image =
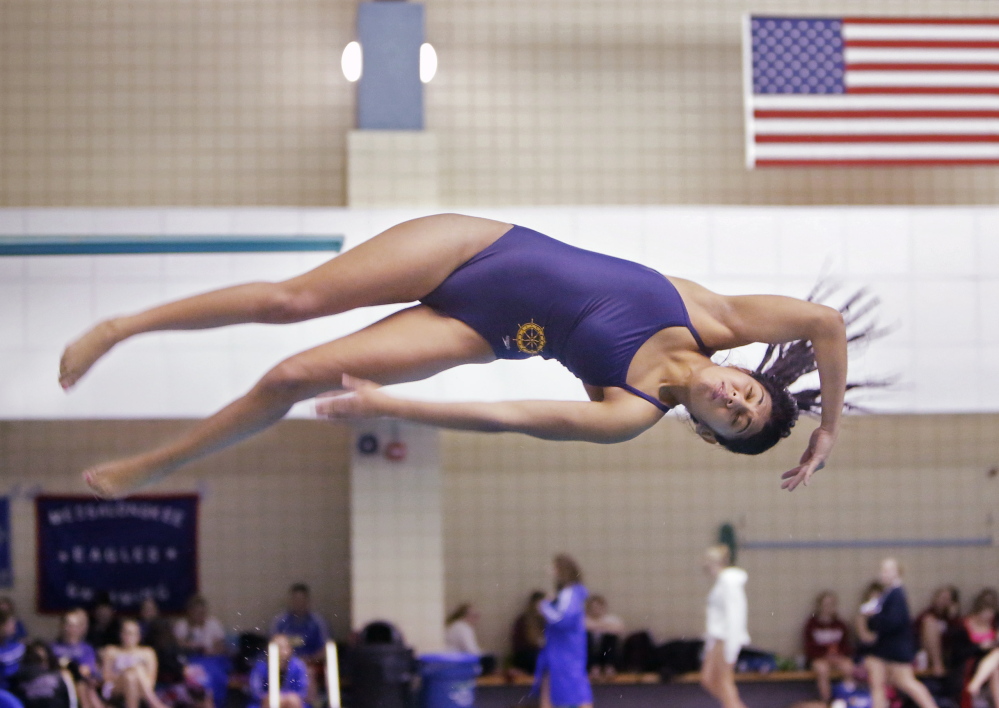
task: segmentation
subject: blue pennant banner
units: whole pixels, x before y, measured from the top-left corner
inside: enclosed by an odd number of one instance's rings
[[[125,500],[109,501],[80,496],[40,496],[36,498],[38,541],[38,606],[40,612],[59,612],[89,604],[101,593],[108,593],[116,607],[126,611],[136,609],[146,596],[154,598],[165,613],[182,611],[187,600],[198,589],[197,556],[198,500],[196,495],[133,497]]]

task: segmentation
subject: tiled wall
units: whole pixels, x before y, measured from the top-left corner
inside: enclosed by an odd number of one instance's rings
[[[155,491],[198,490],[202,495],[202,588],[228,629],[261,629],[281,605],[288,582],[301,579],[312,584],[316,608],[328,617],[337,636],[346,635],[352,602],[357,625],[378,615],[398,621],[423,650],[440,640],[427,606],[448,608],[470,599],[484,610],[480,638],[488,649],[504,652],[509,625],[527,591],[548,584],[547,564],[552,553],[565,550],[580,558],[591,590],[604,593],[631,628],[650,628],[657,639],[700,632],[705,581],[699,574],[699,554],[725,520],[734,523],[743,541],[973,538],[993,535],[999,480],[988,472],[999,463],[995,415],[850,417],[833,461],[807,490],[780,492],[778,476],[799,455],[811,423],[804,421],[775,454],[759,459],[734,456],[701,443],[684,424],[670,419],[631,443],[609,446],[541,442],[518,436],[447,433],[441,437],[441,479],[433,480],[432,447],[408,426],[399,436],[410,444],[411,461],[397,467],[382,460],[356,468],[368,491],[348,500],[350,432],[333,426],[295,420],[179,473]],[[171,421],[27,421],[0,423],[0,456],[6,492],[13,495],[14,596],[33,633],[54,632],[54,619],[34,617],[34,519],[30,495],[36,492],[83,492],[76,475],[89,462],[160,441],[190,423]],[[889,549],[742,552],[740,563],[750,571],[750,630],[759,645],[794,653],[798,626],[816,592],[828,586],[840,592],[845,610],[852,613],[856,594]],[[935,584],[955,581],[968,596],[984,585],[999,585],[999,556],[993,548],[893,549],[907,563],[913,605],[922,604]],[[370,531],[352,556],[368,586],[364,596],[351,598],[350,517],[357,516],[354,533]],[[431,546],[439,543],[443,523],[443,569]]]
[[[446,597],[448,609],[469,600],[481,608],[480,643],[501,655],[509,650],[510,625],[532,589],[549,590],[548,566],[554,552],[569,552],[580,561],[590,591],[604,594],[630,630],[649,629],[657,641],[703,633],[703,602],[710,585],[699,569],[702,550],[716,540],[719,524],[731,522],[742,542],[789,541],[973,539],[994,536],[999,492],[999,445],[995,437],[999,415],[964,416],[849,416],[831,462],[809,485],[790,494],[779,489],[781,472],[794,466],[815,423],[802,419],[791,437],[770,454],[757,458],[733,455],[703,443],[686,424],[669,418],[632,442],[610,446],[544,442],[511,435],[488,435],[447,432],[443,436]],[[749,631],[756,645],[792,655],[800,651],[800,630],[818,592],[828,588],[839,592],[843,614],[853,617],[862,587],[876,576],[878,559],[893,553],[906,564],[911,605],[918,612],[938,583],[956,583],[968,599],[983,586],[999,586],[999,546],[983,547],[743,550],[737,560],[749,573]]]
[[[0,5],[0,201],[4,205],[309,204],[342,204],[344,199],[345,140],[353,119],[353,87],[344,80],[339,69],[340,49],[352,38],[356,3],[324,0],[267,0],[190,2],[114,0],[11,0]]]
[[[311,585],[314,609],[326,617],[335,635],[342,638],[349,632],[350,590],[349,561],[350,506],[349,495],[350,430],[342,427],[306,421],[288,421],[240,445],[191,465],[150,491],[198,491],[201,496],[199,549],[201,590],[229,632],[268,630],[270,619],[283,609],[288,586],[298,580]],[[188,421],[76,421],[0,421],[0,493],[12,495],[12,542],[15,584],[10,592],[31,633],[46,637],[55,632],[56,618],[35,616],[35,513],[31,496],[36,493],[87,493],[78,474],[88,465],[158,444],[192,424]]]
[[[354,427],[355,439],[351,477],[351,565],[353,626],[359,629],[373,620],[390,620],[401,630],[408,644],[423,652],[443,649],[444,583],[442,529],[441,468],[438,432],[432,428],[391,421],[360,421]],[[366,454],[358,451],[358,437],[372,435],[378,440],[378,450]],[[391,459],[386,456],[388,446],[396,443],[405,445],[402,459]]]
[[[348,142],[347,207],[393,207],[401,204],[415,207],[432,208],[439,203],[438,143],[433,132],[373,130],[356,130],[349,133]]]
[[[942,204],[995,203],[999,188],[995,169],[746,171],[743,167],[742,89],[740,27],[742,13],[995,15],[994,0],[732,0],[426,0],[427,36],[441,59],[437,77],[426,87],[427,127],[439,137],[440,203],[461,205],[721,203],[730,204]],[[0,9],[0,206],[262,205],[343,205],[346,198],[345,136],[353,127],[353,88],[339,73],[340,51],[354,35],[354,0],[200,0],[7,0]]]

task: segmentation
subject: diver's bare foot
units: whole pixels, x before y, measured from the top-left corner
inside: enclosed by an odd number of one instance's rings
[[[63,353],[60,364],[59,382],[63,389],[67,389],[73,386],[92,366],[99,359],[111,349],[119,340],[118,333],[113,321],[109,320],[98,324],[81,337],[67,346]]]
[[[138,458],[126,459],[97,465],[84,471],[82,476],[86,483],[97,496],[107,499],[114,499],[121,498],[154,481],[166,473],[162,471],[151,467]]]

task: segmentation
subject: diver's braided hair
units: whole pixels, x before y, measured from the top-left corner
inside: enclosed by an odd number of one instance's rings
[[[768,450],[783,438],[789,436],[801,411],[815,415],[821,413],[821,392],[817,387],[790,392],[789,387],[803,376],[818,369],[810,340],[797,340],[789,343],[769,345],[759,365],[751,374],[767,391],[772,401],[771,417],[759,432],[747,438],[731,439],[717,437],[718,443],[732,452],[756,455]],[[867,343],[886,334],[889,330],[878,325],[876,319],[870,317],[881,301],[863,288],[853,294],[838,310],[844,318],[848,346]],[[837,291],[837,287],[821,281],[806,298],[810,302],[822,303]],[[888,381],[848,382],[846,389],[888,386]],[[848,410],[862,410],[859,406],[846,402],[843,407]]]

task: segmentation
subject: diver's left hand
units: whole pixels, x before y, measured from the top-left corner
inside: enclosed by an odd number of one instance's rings
[[[800,465],[782,474],[783,483],[780,488],[792,491],[800,484],[807,486],[812,475],[825,466],[825,461],[828,457],[836,441],[836,435],[820,427],[812,433],[808,447],[800,459]]]

